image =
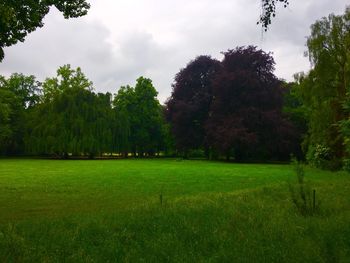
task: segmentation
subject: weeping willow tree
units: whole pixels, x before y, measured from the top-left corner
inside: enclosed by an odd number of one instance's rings
[[[92,84],[84,75],[78,67],[75,71],[67,65],[58,69],[57,73],[57,77],[47,79],[43,84],[43,95],[42,102],[38,105],[33,113],[33,119],[31,131],[28,135],[27,144],[31,152],[39,154],[53,154],[63,157],[67,157],[69,153],[76,155],[86,155],[90,157],[112,151],[112,131],[113,113],[111,107],[111,94],[95,94],[92,88]]]

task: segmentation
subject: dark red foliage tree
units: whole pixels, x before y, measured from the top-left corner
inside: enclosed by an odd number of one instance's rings
[[[282,89],[282,83],[277,79],[273,73],[274,67],[274,61],[271,54],[267,53],[252,46],[246,47],[239,47],[233,50],[229,50],[224,53],[224,57],[220,69],[215,76],[212,83],[213,93],[213,99],[206,127],[207,134],[210,145],[220,153],[224,155],[228,158],[233,157],[238,161],[243,160],[288,159],[290,154],[293,150],[296,138],[295,131],[292,124],[285,119],[282,115],[283,98]]]
[[[206,148],[206,143],[205,124],[207,120],[212,98],[212,79],[218,70],[220,63],[208,56],[200,56],[193,60],[175,76],[175,80],[173,86],[173,91],[166,104],[166,115],[171,124],[172,131],[176,141],[177,148],[186,154],[189,149],[197,149],[202,147]]]

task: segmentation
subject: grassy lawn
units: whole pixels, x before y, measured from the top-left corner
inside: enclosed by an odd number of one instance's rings
[[[306,178],[317,194],[317,199],[320,203],[320,211],[312,217],[302,217],[292,203],[287,183],[297,181],[292,165],[235,164],[201,161],[153,160],[110,160],[88,161],[29,160],[1,159],[0,164],[0,262],[183,262],[350,262],[350,175],[343,172],[335,173],[306,168]],[[159,199],[162,194],[162,205]]]

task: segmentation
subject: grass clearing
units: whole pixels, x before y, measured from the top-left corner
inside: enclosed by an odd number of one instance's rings
[[[0,163],[0,261],[19,262],[63,262],[220,262],[350,262],[350,175],[343,172],[335,173],[306,168],[306,178],[316,190],[321,209],[320,213],[312,217],[304,217],[300,215],[290,199],[287,182],[296,180],[293,168],[288,165],[236,164],[202,161],[178,161],[173,159],[74,161],[2,159]],[[159,203],[162,192],[163,204]]]

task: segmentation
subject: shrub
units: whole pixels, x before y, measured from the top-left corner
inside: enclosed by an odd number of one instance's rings
[[[299,213],[303,216],[310,216],[315,214],[319,209],[319,204],[316,204],[315,190],[311,191],[310,185],[305,180],[305,173],[303,165],[295,160],[291,161],[293,163],[297,178],[297,182],[293,184],[289,182],[289,188],[291,196],[292,201]]]
[[[325,146],[326,145],[317,144],[317,145],[309,147],[306,158],[309,164],[314,167],[327,170],[337,170],[341,169],[342,165],[342,164],[341,160],[335,158],[332,153],[329,147]]]
[[[343,160],[343,169],[348,172],[350,172],[350,159],[347,158]]]

